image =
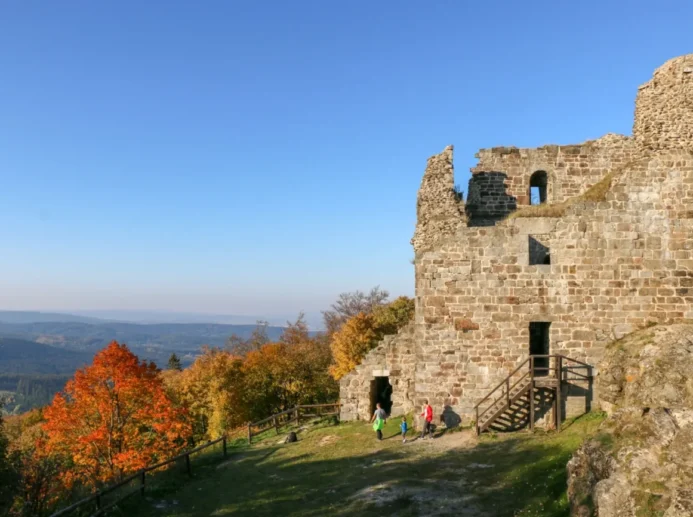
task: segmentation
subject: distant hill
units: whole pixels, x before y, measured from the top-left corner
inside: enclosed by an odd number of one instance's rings
[[[284,319],[274,319],[261,316],[235,315],[222,314],[155,311],[127,310],[80,310],[73,313],[77,315],[98,318],[102,320],[126,322],[144,324],[171,323],[207,323],[241,325],[256,324],[257,321],[265,321],[280,326],[285,323]]]
[[[64,348],[79,350],[96,351],[113,340],[135,347],[145,347],[172,351],[187,350],[199,350],[201,345],[223,346],[231,335],[235,334],[243,338],[248,338],[256,327],[255,325],[232,325],[201,323],[187,324],[142,324],[119,322],[86,323],[77,321],[73,322],[50,322],[8,323],[0,321],[0,335],[10,336]],[[283,327],[267,327],[267,333],[270,339],[277,339],[283,331]]]
[[[0,337],[0,373],[15,374],[73,374],[75,370],[91,362],[94,353],[83,352],[60,348],[22,339]]]
[[[71,322],[94,323],[99,323],[105,320],[92,317],[69,314],[33,311],[8,311],[0,310],[0,322],[18,324],[42,322]]]

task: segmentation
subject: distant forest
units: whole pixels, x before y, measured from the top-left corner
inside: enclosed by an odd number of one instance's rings
[[[70,376],[66,375],[13,374],[9,373],[0,373],[0,400],[4,400],[3,413],[16,414],[21,413],[35,407],[43,406],[51,402],[54,395],[63,389]]]
[[[17,414],[50,403],[55,393],[61,391],[67,381],[77,369],[91,363],[94,353],[104,347],[114,339],[126,344],[143,360],[153,361],[161,367],[165,367],[171,352],[175,351],[184,367],[192,363],[199,354],[202,345],[223,347],[232,335],[245,340],[252,335],[255,325],[195,324],[139,324],[120,322],[106,322],[90,318],[68,317],[69,321],[44,321],[54,316],[47,314],[40,315],[39,321],[30,321],[31,317],[37,317],[32,313],[13,315],[13,322],[0,321],[0,402],[4,402],[3,412]],[[277,339],[283,331],[282,327],[266,326],[264,331],[268,339]]]

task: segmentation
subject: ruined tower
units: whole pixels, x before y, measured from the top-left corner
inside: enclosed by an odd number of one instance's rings
[[[341,380],[342,419],[366,418],[371,410],[375,379],[387,378],[392,387],[392,411],[395,415],[413,410],[427,398],[448,425],[474,419],[474,405],[532,354],[562,354],[596,366],[605,344],[650,323],[670,323],[693,317],[693,54],[668,61],[638,91],[632,137],[612,134],[576,145],[549,145],[533,149],[503,147],[479,150],[465,204],[455,196],[451,146],[429,159],[418,195],[416,231],[414,235],[416,308],[414,321],[396,336],[390,336],[366,357],[361,365]],[[568,383],[562,395],[565,414],[579,414],[599,403],[590,384]]]

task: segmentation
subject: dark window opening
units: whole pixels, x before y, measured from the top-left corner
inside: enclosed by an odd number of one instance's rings
[[[531,356],[547,356],[550,352],[549,332],[550,326],[550,322],[530,322],[529,327],[529,347]],[[548,375],[549,361],[549,357],[534,357],[535,376],[544,376]]]
[[[371,408],[370,410],[371,416],[376,408],[376,404],[380,403],[382,408],[389,414],[391,410],[392,404],[391,398],[392,392],[392,387],[389,382],[389,377],[376,377],[371,381],[370,398]]]
[[[529,265],[550,265],[551,263],[550,249],[532,236],[528,236]]]
[[[547,202],[547,192],[548,176],[545,171],[535,171],[530,178],[530,205],[537,205]]]

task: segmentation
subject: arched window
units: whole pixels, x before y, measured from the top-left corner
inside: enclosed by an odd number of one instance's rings
[[[545,171],[540,170],[533,173],[530,179],[530,205],[536,205],[545,203],[547,199],[547,192],[548,176]]]

